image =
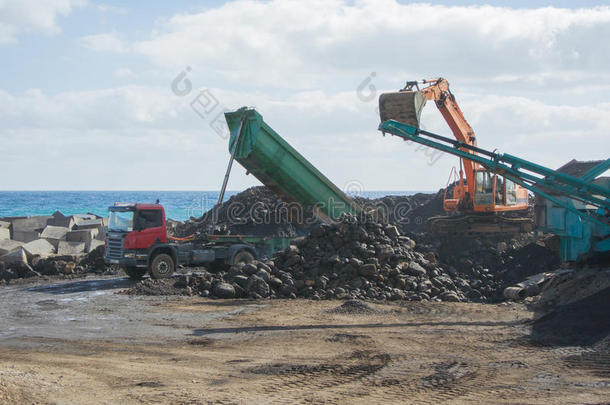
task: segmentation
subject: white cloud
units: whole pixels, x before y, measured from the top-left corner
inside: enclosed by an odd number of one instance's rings
[[[151,39],[134,44],[136,51],[149,56],[157,63],[174,68],[181,68],[187,65],[204,68],[236,81],[245,81],[284,87],[315,87],[333,81],[338,76],[371,69],[387,72],[409,72],[416,77],[442,75],[449,77],[491,78],[495,77],[529,75],[539,72],[588,69],[598,73],[605,72],[610,59],[610,45],[601,39],[610,35],[610,7],[571,10],[554,8],[514,9],[487,6],[454,7],[413,4],[402,5],[393,0],[316,0],[308,2],[293,0],[274,0],[267,2],[241,0],[195,14],[181,14],[171,17]]]
[[[67,92],[49,95],[34,89],[17,95],[0,91],[0,156],[0,172],[11,173],[18,167],[20,176],[3,178],[2,188],[45,188],[46,181],[64,188],[214,189],[218,187],[228,158],[227,141],[218,137],[209,124],[192,110],[190,104],[197,92],[181,97],[173,95],[169,86],[165,88],[130,86],[93,91]],[[256,105],[267,123],[340,187],[355,179],[369,190],[410,189],[429,190],[444,186],[450,167],[456,163],[454,158],[445,155],[437,161],[416,145],[410,145],[392,137],[383,137],[376,129],[378,122],[374,102],[362,103],[353,92],[296,92],[283,97],[268,93],[210,89],[222,106],[233,109],[243,105]],[[520,156],[550,167],[556,167],[573,158],[592,159],[607,157],[607,134],[610,129],[610,102],[582,106],[554,105],[523,97],[489,95],[485,97],[464,97],[461,104],[478,137],[480,146]],[[432,103],[425,108],[423,119],[428,129],[449,136],[450,132]],[[237,165],[230,186],[237,189],[258,183]],[[151,179],[150,169],[164,168]]]
[[[131,78],[136,76],[134,72],[131,69],[123,67],[124,68],[119,68],[114,71],[114,76],[118,78]]]
[[[115,33],[104,33],[102,34],[97,34],[85,36],[80,39],[80,42],[83,47],[99,52],[107,52],[124,53],[130,51],[130,46],[125,42]]]
[[[24,33],[40,33],[48,35],[61,32],[56,20],[58,16],[68,16],[74,8],[84,6],[88,0],[0,0],[0,44],[12,43],[17,41],[17,36]]]
[[[119,7],[111,5],[105,4],[95,4],[94,7],[97,10],[103,13],[119,14],[123,15],[128,13],[127,9],[123,7]]]
[[[433,189],[443,186],[455,158],[445,156],[431,166],[431,159],[420,147],[382,136],[377,130],[376,102],[381,91],[400,88],[407,79],[446,76],[482,147],[514,154],[553,168],[573,158],[594,159],[607,158],[607,135],[610,129],[609,75],[610,45],[603,39],[610,35],[610,7],[573,10],[553,8],[517,9],[494,7],[454,7],[419,4],[402,5],[393,0],[262,1],[240,0],[192,14],[178,14],[159,24],[148,39],[129,44],[127,32],[102,33],[81,38],[79,43],[90,50],[120,54],[108,57],[120,58],[137,52],[157,66],[138,66],[138,83],[168,81],[160,87],[127,86],[87,91],[0,93],[0,172],[10,173],[15,166],[24,165],[21,176],[0,183],[1,188],[16,188],[15,181],[30,188],[43,188],[41,173],[74,177],[73,183],[54,179],[59,188],[84,188],[91,181],[95,188],[153,188],[217,189],[228,158],[226,140],[219,138],[208,122],[193,111],[190,104],[200,87],[209,87],[223,107],[255,106],[273,128],[340,187],[355,178],[368,189]],[[428,104],[422,119],[426,129],[450,136],[450,131],[432,102]],[[172,94],[170,80],[189,65],[193,91],[183,98]],[[241,188],[258,183],[237,165],[229,187]],[[111,66],[108,72],[123,83],[135,75],[122,61]],[[0,36],[13,38],[21,32],[0,18]],[[149,170],[161,167],[166,168],[152,179]],[[356,96],[359,85],[366,97]],[[362,81],[374,72],[371,82]]]

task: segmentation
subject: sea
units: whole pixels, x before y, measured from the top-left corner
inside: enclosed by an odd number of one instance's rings
[[[200,217],[217,203],[220,191],[0,191],[0,217],[43,215],[50,215],[56,211],[61,211],[64,215],[85,214],[90,213],[106,217],[108,208],[116,202],[127,203],[133,202],[142,203],[154,203],[157,199],[164,206],[167,218],[183,221],[193,217]],[[378,198],[388,195],[410,195],[420,192],[431,192],[429,191],[359,191],[356,195],[367,198]],[[225,201],[241,191],[227,191],[224,197]]]

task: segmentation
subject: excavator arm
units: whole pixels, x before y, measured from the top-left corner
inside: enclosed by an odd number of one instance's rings
[[[476,146],[476,140],[473,129],[466,120],[454,96],[449,89],[449,84],[447,80],[443,78],[424,80],[420,83],[429,85],[419,91],[429,100],[434,101],[438,109],[447,123],[458,141],[472,146]],[[419,90],[419,82],[408,82],[405,90],[411,90],[414,86]]]

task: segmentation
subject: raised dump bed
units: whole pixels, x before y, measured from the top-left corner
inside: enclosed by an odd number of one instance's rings
[[[360,212],[360,207],[309,162],[268,125],[264,121],[262,116],[252,108],[242,107],[236,111],[224,113],[231,133],[228,150],[232,152],[237,139],[235,158],[248,172],[252,174],[271,190],[286,201],[299,203],[303,208],[313,208],[315,213],[325,220],[336,220],[344,213],[356,213]]]

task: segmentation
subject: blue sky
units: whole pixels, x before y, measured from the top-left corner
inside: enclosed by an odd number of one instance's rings
[[[377,132],[376,95],[401,87],[406,80],[442,75],[448,79],[482,146],[509,152],[555,168],[570,159],[607,159],[607,132],[610,127],[608,89],[610,10],[603,1],[436,1],[418,2],[332,0],[308,3],[288,0],[223,2],[166,1],[0,0],[0,151],[1,189],[218,189],[228,156],[225,140],[215,133],[208,117],[197,116],[189,103],[205,88],[228,110],[248,105],[257,107],[268,123],[341,187],[355,182],[367,190],[431,190],[444,186],[453,159],[380,137]],[[179,97],[171,91],[172,80],[189,65],[193,92]],[[448,129],[431,103],[424,112],[424,127],[448,135]],[[237,167],[229,187],[237,190],[259,183]],[[368,77],[375,90],[372,98],[358,90]]]

